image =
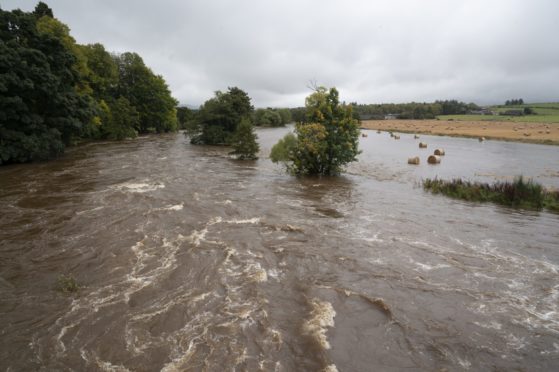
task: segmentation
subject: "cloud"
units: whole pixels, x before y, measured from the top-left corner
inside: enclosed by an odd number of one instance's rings
[[[235,85],[248,92],[256,106],[302,106],[308,92],[308,81],[314,80],[323,85],[338,87],[343,100],[363,103],[425,101],[440,99],[457,99],[482,103],[499,103],[509,98],[522,97],[526,101],[559,100],[559,48],[555,47],[554,37],[559,31],[555,17],[559,12],[559,3],[552,0],[527,1],[517,0],[432,0],[428,1],[398,0],[385,1],[283,0],[251,1],[247,0],[131,1],[60,1],[49,1],[56,17],[69,25],[76,40],[81,43],[102,42],[110,51],[137,51],[154,71],[164,76],[176,98],[186,104],[200,105],[216,91]],[[3,9],[20,8],[31,11],[36,1],[12,1],[3,1]]]

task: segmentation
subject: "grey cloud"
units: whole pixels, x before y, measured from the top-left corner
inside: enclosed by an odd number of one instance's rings
[[[309,91],[306,87],[310,79],[327,86],[338,86],[343,100],[366,103],[385,102],[430,101],[437,99],[458,99],[482,103],[497,103],[509,98],[522,97],[527,101],[559,100],[559,51],[554,42],[559,26],[555,19],[559,11],[559,3],[552,0],[521,1],[443,0],[420,1],[408,0],[374,1],[360,0],[207,1],[201,0],[179,1],[47,0],[57,17],[70,26],[73,36],[81,43],[102,42],[110,51],[137,51],[152,69],[165,77],[175,97],[185,104],[200,105],[216,91],[237,85],[248,92],[256,106],[301,106]],[[19,7],[30,11],[37,1],[9,1],[1,3],[4,10]]]

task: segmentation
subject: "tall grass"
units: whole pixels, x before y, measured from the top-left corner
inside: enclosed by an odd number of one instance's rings
[[[435,194],[442,194],[451,197],[470,201],[487,202],[492,202],[513,207],[540,210],[544,208],[554,211],[559,211],[559,191],[553,191],[547,190],[541,185],[535,182],[530,179],[526,180],[521,176],[514,178],[514,181],[496,182],[492,184],[486,183],[466,181],[461,179],[455,179],[448,181],[437,179],[425,179],[422,183],[424,189]]]

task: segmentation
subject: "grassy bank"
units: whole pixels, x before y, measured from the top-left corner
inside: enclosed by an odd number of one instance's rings
[[[492,184],[466,181],[461,179],[455,179],[448,181],[437,179],[426,179],[422,182],[424,190],[429,191],[435,194],[442,194],[454,198],[471,201],[484,202],[491,202],[499,204],[518,208],[540,210],[544,208],[552,211],[559,212],[559,191],[553,191],[547,190],[539,184],[530,180],[526,180],[521,176],[512,181],[498,182]]]
[[[513,105],[506,106],[504,105],[488,107],[493,111],[497,113],[503,113],[509,110],[518,110],[522,111],[526,108],[530,108],[534,113],[531,115],[515,116],[493,115],[441,115],[436,117],[440,120],[455,121],[484,121],[501,122],[506,121],[520,123],[559,123],[559,103],[531,103],[533,104]]]

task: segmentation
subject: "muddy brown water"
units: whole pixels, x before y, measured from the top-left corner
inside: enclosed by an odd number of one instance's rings
[[[265,158],[270,148],[288,129],[259,130],[263,158],[252,163],[230,160],[224,148],[192,146],[181,134],[148,137],[117,143],[94,143],[72,149],[61,159],[45,163],[2,167],[0,173],[0,368],[9,371],[49,370],[66,371],[250,371],[553,370],[559,369],[559,215],[542,212],[521,211],[488,204],[467,203],[425,193],[415,183],[426,176],[505,177],[523,172],[550,186],[557,185],[558,147],[426,136],[432,146],[445,147],[446,155],[439,167],[427,165],[412,136],[403,134],[399,142],[372,131],[360,141],[363,153],[342,178],[293,178]],[[60,274],[72,274],[81,286],[77,294],[64,294],[54,290]],[[406,165],[406,158],[420,154],[423,163],[418,167]]]

